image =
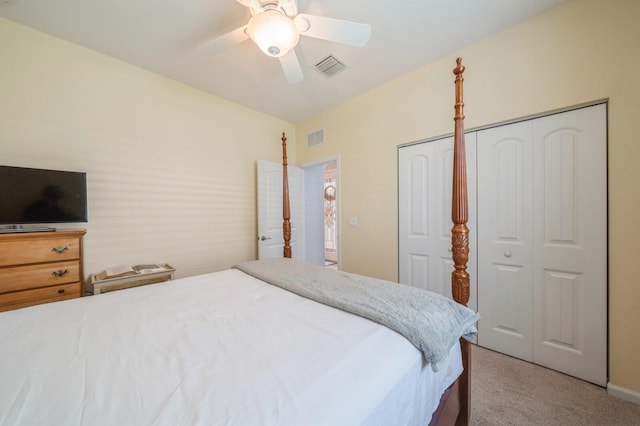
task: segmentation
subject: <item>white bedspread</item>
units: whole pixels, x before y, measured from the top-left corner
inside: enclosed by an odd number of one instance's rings
[[[420,352],[402,336],[376,323],[309,300],[257,280],[235,269],[158,284],[0,313],[0,423],[8,425],[148,425],[288,425],[425,424],[438,403],[441,394],[461,372],[458,344],[454,346],[451,364],[436,374],[424,364]]]

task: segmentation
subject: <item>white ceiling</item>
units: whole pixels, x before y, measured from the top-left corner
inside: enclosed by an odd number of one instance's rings
[[[294,85],[287,84],[278,59],[267,57],[249,40],[215,56],[208,56],[195,49],[204,41],[246,24],[249,17],[248,9],[234,0],[0,0],[0,16],[187,84],[218,96],[293,123],[309,118],[343,101],[400,76],[487,36],[512,26],[563,2],[561,0],[299,0],[299,12],[366,23],[372,25],[372,37],[365,47],[357,48],[301,36],[296,52],[302,64],[304,80]],[[329,54],[334,54],[349,65],[348,69],[328,79],[312,67]]]

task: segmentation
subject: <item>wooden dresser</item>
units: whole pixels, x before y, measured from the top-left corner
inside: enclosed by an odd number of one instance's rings
[[[83,237],[86,230],[63,230],[65,231],[0,234],[0,312],[39,304],[80,297],[83,295],[84,288],[83,277]]]

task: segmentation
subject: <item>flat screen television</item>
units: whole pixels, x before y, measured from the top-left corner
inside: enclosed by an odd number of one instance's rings
[[[42,224],[87,222],[87,200],[86,173],[82,172],[63,171],[7,166],[0,166],[0,225],[13,225],[18,231],[24,224]]]

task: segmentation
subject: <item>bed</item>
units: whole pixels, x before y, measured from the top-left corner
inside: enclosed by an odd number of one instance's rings
[[[144,424],[297,425],[383,425],[466,424],[469,418],[470,346],[466,338],[473,334],[477,315],[465,307],[468,297],[466,207],[466,185],[463,131],[462,76],[464,69],[458,59],[456,70],[456,97],[452,247],[455,267],[452,277],[455,302],[415,288],[309,265],[291,259],[287,174],[286,139],[283,134],[283,226],[284,242],[283,258],[242,262],[228,270],[88,297],[0,313],[0,424],[41,424],[140,425]]]

